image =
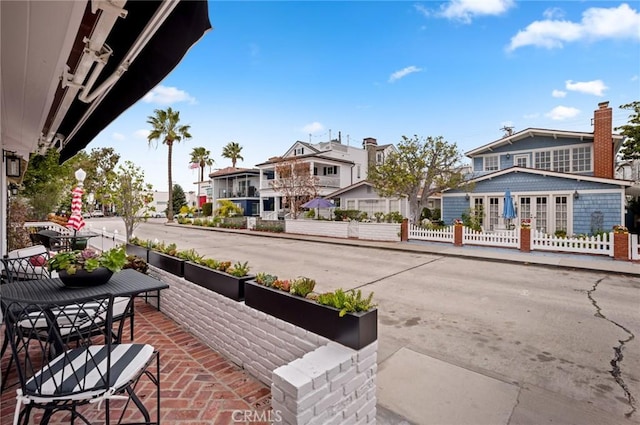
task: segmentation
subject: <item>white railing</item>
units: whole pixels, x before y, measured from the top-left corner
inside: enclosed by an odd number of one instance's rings
[[[537,231],[532,231],[531,250],[550,251],[558,251],[589,254],[597,254],[613,256],[613,233],[599,235],[588,237],[566,237],[561,238],[554,235],[550,235]]]
[[[415,239],[428,241],[449,242],[453,243],[454,239],[454,226],[449,226],[444,228],[438,229],[429,229],[420,227],[410,223],[409,228],[409,239]]]
[[[31,228],[36,228],[39,230],[53,230],[65,235],[71,233],[71,230],[57,223],[49,221],[41,221],[39,222],[25,222],[24,227],[28,229]]]
[[[261,218],[265,220],[278,220],[278,212],[276,211],[262,211],[261,214]]]
[[[501,247],[508,247],[519,248],[520,244],[519,229],[511,230],[505,230],[489,233],[485,233],[480,231],[476,231],[466,226],[463,229],[463,244],[476,245],[487,245]]]

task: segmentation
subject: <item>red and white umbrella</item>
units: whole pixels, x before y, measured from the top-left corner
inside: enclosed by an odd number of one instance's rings
[[[73,194],[71,206],[71,214],[67,222],[67,226],[75,231],[79,231],[85,226],[85,222],[82,216],[82,196],[84,192],[82,187],[78,186],[73,189],[72,194]]]

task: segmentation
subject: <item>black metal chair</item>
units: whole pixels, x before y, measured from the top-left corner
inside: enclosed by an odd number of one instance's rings
[[[13,423],[28,424],[32,411],[37,408],[44,411],[40,424],[47,424],[55,414],[62,411],[71,414],[71,424],[77,419],[89,425],[85,410],[78,408],[84,405],[104,402],[106,424],[110,423],[110,401],[116,399],[126,400],[119,415],[118,424],[122,424],[126,416],[130,420],[142,416],[135,424],[160,424],[160,366],[159,353],[149,344],[115,344],[112,330],[114,296],[103,294],[54,304],[38,304],[22,300],[2,299],[2,309],[14,360],[16,364],[20,385],[17,391],[17,402]],[[151,420],[149,410],[136,394],[136,386],[144,375],[155,385],[156,410],[155,421]],[[139,413],[130,414],[126,412],[132,401]],[[68,346],[71,339],[78,345],[72,348]]]

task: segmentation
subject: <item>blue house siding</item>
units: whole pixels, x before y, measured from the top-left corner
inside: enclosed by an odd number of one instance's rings
[[[461,218],[462,213],[469,208],[469,201],[465,199],[465,195],[463,193],[461,196],[451,197],[443,197],[442,200],[442,210],[441,210],[443,222],[447,225],[452,224],[452,221],[457,218]]]
[[[580,195],[579,199],[574,199],[573,223],[573,234],[590,234],[602,231],[610,232],[614,225],[621,224],[622,211],[621,209],[622,201],[620,193],[601,193],[596,194],[584,194]]]
[[[515,197],[529,196],[558,195],[567,196],[568,210],[571,215],[569,234],[591,234],[600,231],[609,231],[613,225],[622,223],[622,210],[624,192],[619,185],[600,182],[574,180],[571,176],[566,178],[536,174],[529,172],[513,172],[497,176],[493,178],[476,182],[473,191],[469,192],[471,198],[485,195],[494,196],[502,196],[508,188]],[[465,199],[466,192],[459,190],[451,190],[444,193],[442,199],[442,209],[443,219],[448,225],[454,218],[458,218],[472,205],[472,201]],[[554,197],[550,197],[548,201],[551,209],[553,207]],[[578,191],[578,198],[574,199],[573,193]],[[553,208],[547,212],[553,214]]]

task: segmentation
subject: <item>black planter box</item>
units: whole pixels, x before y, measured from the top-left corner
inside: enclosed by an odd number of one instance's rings
[[[148,258],[149,249],[141,246],[128,243],[126,245],[126,251],[127,255],[134,255],[143,259],[144,259],[145,262],[149,262],[149,256]]]
[[[149,249],[148,256],[148,262],[149,264],[180,277],[184,277],[184,268],[185,260],[166,254],[150,250]]]
[[[245,304],[256,309],[354,349],[358,350],[377,340],[377,309],[373,309],[366,312],[348,313],[344,317],[339,317],[339,310],[329,306],[320,305],[314,301],[299,297],[277,289],[269,288],[252,281],[246,281],[245,286]]]
[[[238,301],[244,300],[244,282],[255,278],[255,276],[250,275],[242,277],[238,277],[200,265],[187,261],[184,265],[184,278],[189,281],[231,299]]]

